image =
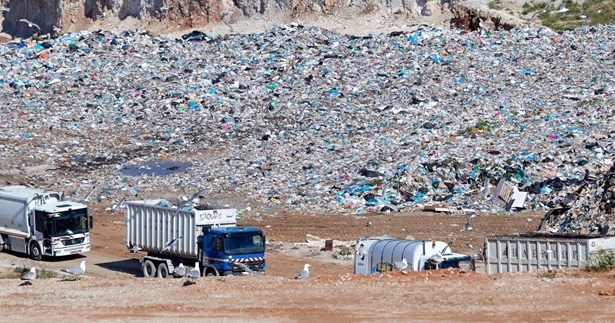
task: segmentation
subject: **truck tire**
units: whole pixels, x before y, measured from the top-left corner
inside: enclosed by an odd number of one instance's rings
[[[30,241],[30,255],[31,259],[36,260],[38,261],[42,259],[42,254],[41,249],[39,245],[36,241],[32,241],[31,243]]]
[[[156,268],[154,264],[151,260],[146,260],[144,263],[142,268],[144,277],[150,278],[151,277],[155,277],[156,275]]]
[[[205,271],[205,276],[218,276],[218,274],[216,270],[210,267],[207,267]]]
[[[157,277],[160,278],[164,278],[162,279],[168,278],[170,277],[169,273],[169,269],[166,263],[162,262],[158,265],[157,270]]]

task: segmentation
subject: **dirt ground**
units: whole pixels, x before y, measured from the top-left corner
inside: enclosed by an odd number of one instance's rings
[[[85,259],[89,270],[86,276],[76,281],[63,281],[59,278],[35,280],[32,286],[20,286],[19,279],[0,279],[0,311],[5,321],[32,321],[48,319],[51,314],[55,320],[154,321],[200,321],[212,319],[219,321],[332,321],[339,322],[374,321],[463,321],[468,322],[503,321],[611,321],[615,312],[615,272],[591,273],[583,270],[487,275],[480,267],[476,272],[457,270],[414,272],[395,272],[374,276],[353,275],[352,260],[334,259],[335,252],[326,252],[305,243],[307,233],[320,238],[339,240],[341,245],[350,244],[358,237],[383,235],[442,240],[451,243],[453,251],[471,254],[479,253],[485,235],[525,232],[535,229],[541,217],[535,214],[495,215],[480,215],[473,219],[471,231],[461,232],[465,216],[428,213],[393,213],[356,216],[335,214],[315,215],[282,212],[276,216],[243,217],[240,224],[262,227],[268,239],[266,276],[226,277],[201,278],[195,285],[184,286],[184,279],[148,279],[141,277],[139,259],[144,253],[132,254],[127,252],[124,243],[123,212],[111,213],[104,211],[106,205],[93,205],[90,212],[96,216],[92,237],[92,251],[83,257],[35,262],[16,254],[0,253],[0,267],[7,271],[16,266],[34,266],[54,271],[74,265]],[[311,263],[311,276],[305,281],[291,279],[301,268],[303,263]]]

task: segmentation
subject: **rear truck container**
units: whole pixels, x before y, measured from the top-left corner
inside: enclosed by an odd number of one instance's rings
[[[474,270],[474,259],[470,256],[456,253],[452,253],[448,244],[442,241],[424,240],[414,240],[398,239],[385,237],[358,238],[355,248],[354,267],[354,274],[360,274],[367,275],[390,271],[396,268],[401,269],[395,265],[406,260],[407,266],[404,270],[413,271],[418,271],[431,269],[462,268]]]
[[[536,271],[543,269],[550,270],[570,268],[582,268],[588,266],[591,255],[603,249],[615,253],[615,236],[602,236],[531,233],[525,233],[518,236],[491,236],[485,238],[484,251],[484,258],[487,274]]]
[[[55,257],[80,254],[90,251],[90,243],[89,230],[92,226],[92,217],[88,216],[87,206],[77,202],[63,201],[61,193],[23,186],[6,186],[0,188],[0,250],[8,250],[29,255],[32,259],[39,260],[44,256]]]
[[[164,206],[160,199],[148,201],[132,201],[127,203],[126,216],[126,245],[131,250],[139,249],[147,252],[142,264],[144,277],[157,277],[164,278],[173,276],[175,268],[181,263],[185,266],[194,266],[198,261],[202,275],[212,276],[225,275],[247,275],[247,271],[265,274],[265,237],[259,228],[236,226],[236,209],[207,209],[197,206],[187,209]]]

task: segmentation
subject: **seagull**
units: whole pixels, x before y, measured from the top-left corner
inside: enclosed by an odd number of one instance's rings
[[[21,277],[22,280],[25,280],[25,282],[19,285],[21,286],[32,285],[31,280],[37,279],[36,278],[36,269],[35,267],[31,267],[31,268],[28,272],[24,273]]]
[[[38,29],[40,32],[41,28],[38,25],[26,19],[20,19],[17,21],[27,23],[29,27],[34,27]]]
[[[174,272],[175,275],[182,277],[186,276],[186,269],[183,264],[184,263],[180,263],[179,266],[175,267]]]
[[[309,276],[309,270],[310,264],[308,264],[306,263],[303,268],[303,270],[299,272],[295,278],[296,279],[307,279]]]
[[[184,204],[191,204],[193,200],[194,200],[200,196],[206,189],[200,189],[199,191],[194,194],[189,198],[188,198]],[[173,214],[172,218],[178,214],[181,209],[181,207],[178,207],[175,213]]]
[[[398,261],[394,262],[394,265],[397,270],[402,271],[400,270],[405,270],[408,266],[408,264],[406,258],[404,258],[400,261]]]
[[[479,16],[478,21],[478,26],[481,32],[483,31],[487,31],[487,29],[484,23],[483,22],[483,21]]]
[[[90,197],[93,193],[96,187],[95,185],[81,200],[80,202],[86,202],[88,201]]]
[[[129,251],[132,253],[136,253],[141,250],[142,250],[138,245],[134,245]]]
[[[113,212],[118,208],[125,202],[126,198],[122,198],[117,204],[113,205],[110,211]]]
[[[225,12],[221,14],[221,21],[228,27],[229,27],[231,32],[235,32],[234,31],[233,27],[229,24],[231,18],[231,14],[227,12]]]
[[[192,268],[187,272],[186,276],[188,279],[184,284],[184,286],[187,286],[195,283],[195,282],[201,275],[199,262],[196,262],[193,268]]]
[[[443,257],[440,253],[436,253],[438,254],[435,254],[429,258],[428,257],[427,262],[432,263],[430,264],[438,265],[443,262],[444,258]]]
[[[565,1],[561,3],[558,10],[554,12],[559,13],[560,13],[560,19],[563,19],[566,14],[570,9],[566,7],[567,3],[567,1]]]
[[[86,270],[85,261],[81,261],[80,265],[78,266],[69,267],[62,270],[64,272],[69,273],[75,276],[80,276],[84,274],[85,274]]]
[[[471,219],[476,215],[474,214],[468,214],[465,225],[461,231],[463,232],[465,231],[469,231],[473,229],[470,225]]]
[[[163,252],[169,249],[175,245],[178,240],[182,239],[183,236],[180,236],[171,240],[166,243],[164,248],[162,250]]]

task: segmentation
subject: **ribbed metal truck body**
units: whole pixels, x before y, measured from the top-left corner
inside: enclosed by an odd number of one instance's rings
[[[549,270],[569,268],[582,268],[588,265],[591,255],[602,249],[610,251],[615,251],[615,237],[560,236],[544,235],[534,236],[494,236],[485,238],[485,263],[487,273],[525,272],[545,269]]]
[[[203,226],[207,225],[226,226],[235,226],[236,220],[236,209],[223,209],[200,211],[187,211],[151,204],[151,201],[131,201],[127,203],[126,220],[126,242],[129,247],[137,245],[143,250],[152,253],[163,253],[179,257],[198,259],[197,237],[202,234]],[[167,242],[177,239],[172,246],[166,247]]]

